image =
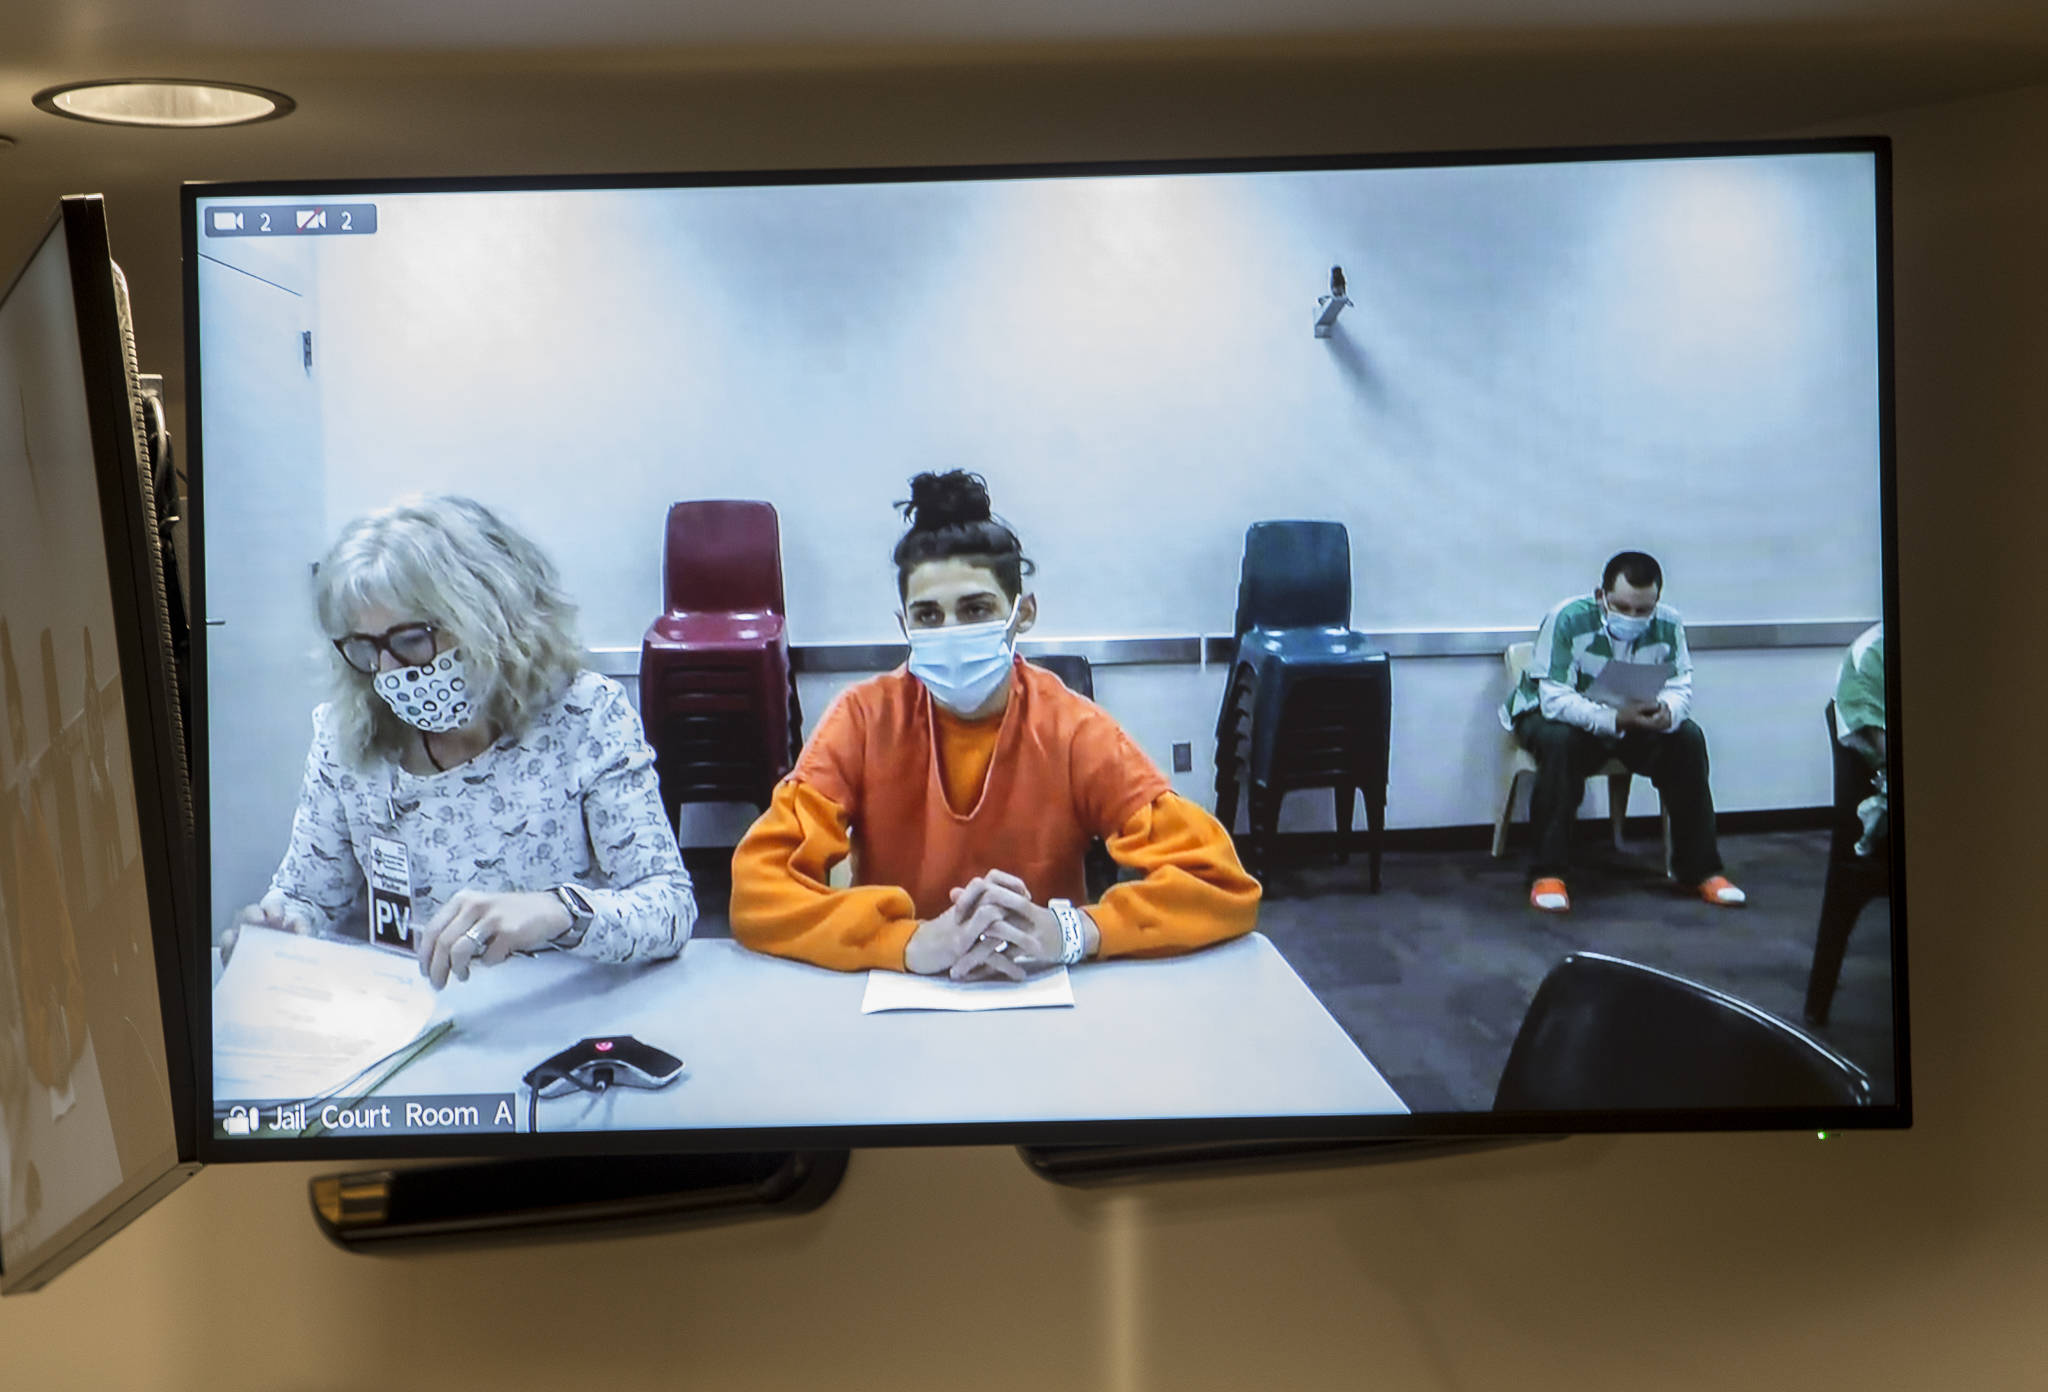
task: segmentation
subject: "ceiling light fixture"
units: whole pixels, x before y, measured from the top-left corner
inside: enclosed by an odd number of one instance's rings
[[[35,107],[52,114],[96,123],[181,129],[251,124],[288,115],[296,104],[284,94],[244,84],[172,78],[122,78],[63,84],[38,92],[33,99]]]

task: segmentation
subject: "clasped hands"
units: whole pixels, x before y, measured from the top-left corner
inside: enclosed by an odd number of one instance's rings
[[[1616,709],[1616,726],[1622,732],[1660,733],[1670,730],[1673,725],[1671,709],[1661,702],[1634,702]]]
[[[1033,901],[1023,880],[1007,872],[994,869],[949,892],[952,906],[938,917],[921,922],[905,947],[905,967],[908,972],[926,975],[946,974],[956,981],[1021,980],[1030,974],[1062,963],[1064,955],[1063,937],[1057,917],[1050,909]],[[1084,956],[1094,953],[1100,937],[1090,920],[1084,931]]]

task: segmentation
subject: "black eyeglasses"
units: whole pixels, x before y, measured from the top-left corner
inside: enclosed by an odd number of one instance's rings
[[[376,675],[380,654],[388,652],[403,666],[422,666],[432,663],[436,655],[436,627],[429,623],[410,623],[396,626],[381,634],[350,633],[332,641],[338,652],[351,667],[365,675]]]

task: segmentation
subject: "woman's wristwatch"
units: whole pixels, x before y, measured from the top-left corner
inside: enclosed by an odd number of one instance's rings
[[[1062,965],[1074,965],[1085,957],[1085,915],[1067,899],[1053,899],[1048,902],[1048,907],[1053,913],[1060,927],[1062,939],[1062,954],[1060,960]]]
[[[572,884],[563,884],[555,887],[550,891],[570,914],[571,925],[547,944],[564,951],[574,949],[583,939],[595,915],[595,907],[584,890]]]

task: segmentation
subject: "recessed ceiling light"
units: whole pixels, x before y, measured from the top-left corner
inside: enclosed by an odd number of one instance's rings
[[[4,153],[15,148],[17,142],[12,137],[4,135],[0,135],[0,153]]]
[[[65,84],[39,91],[33,98],[36,107],[53,114],[91,122],[120,125],[183,128],[241,125],[281,117],[295,109],[295,103],[284,94],[243,84],[176,79],[130,78]]]

